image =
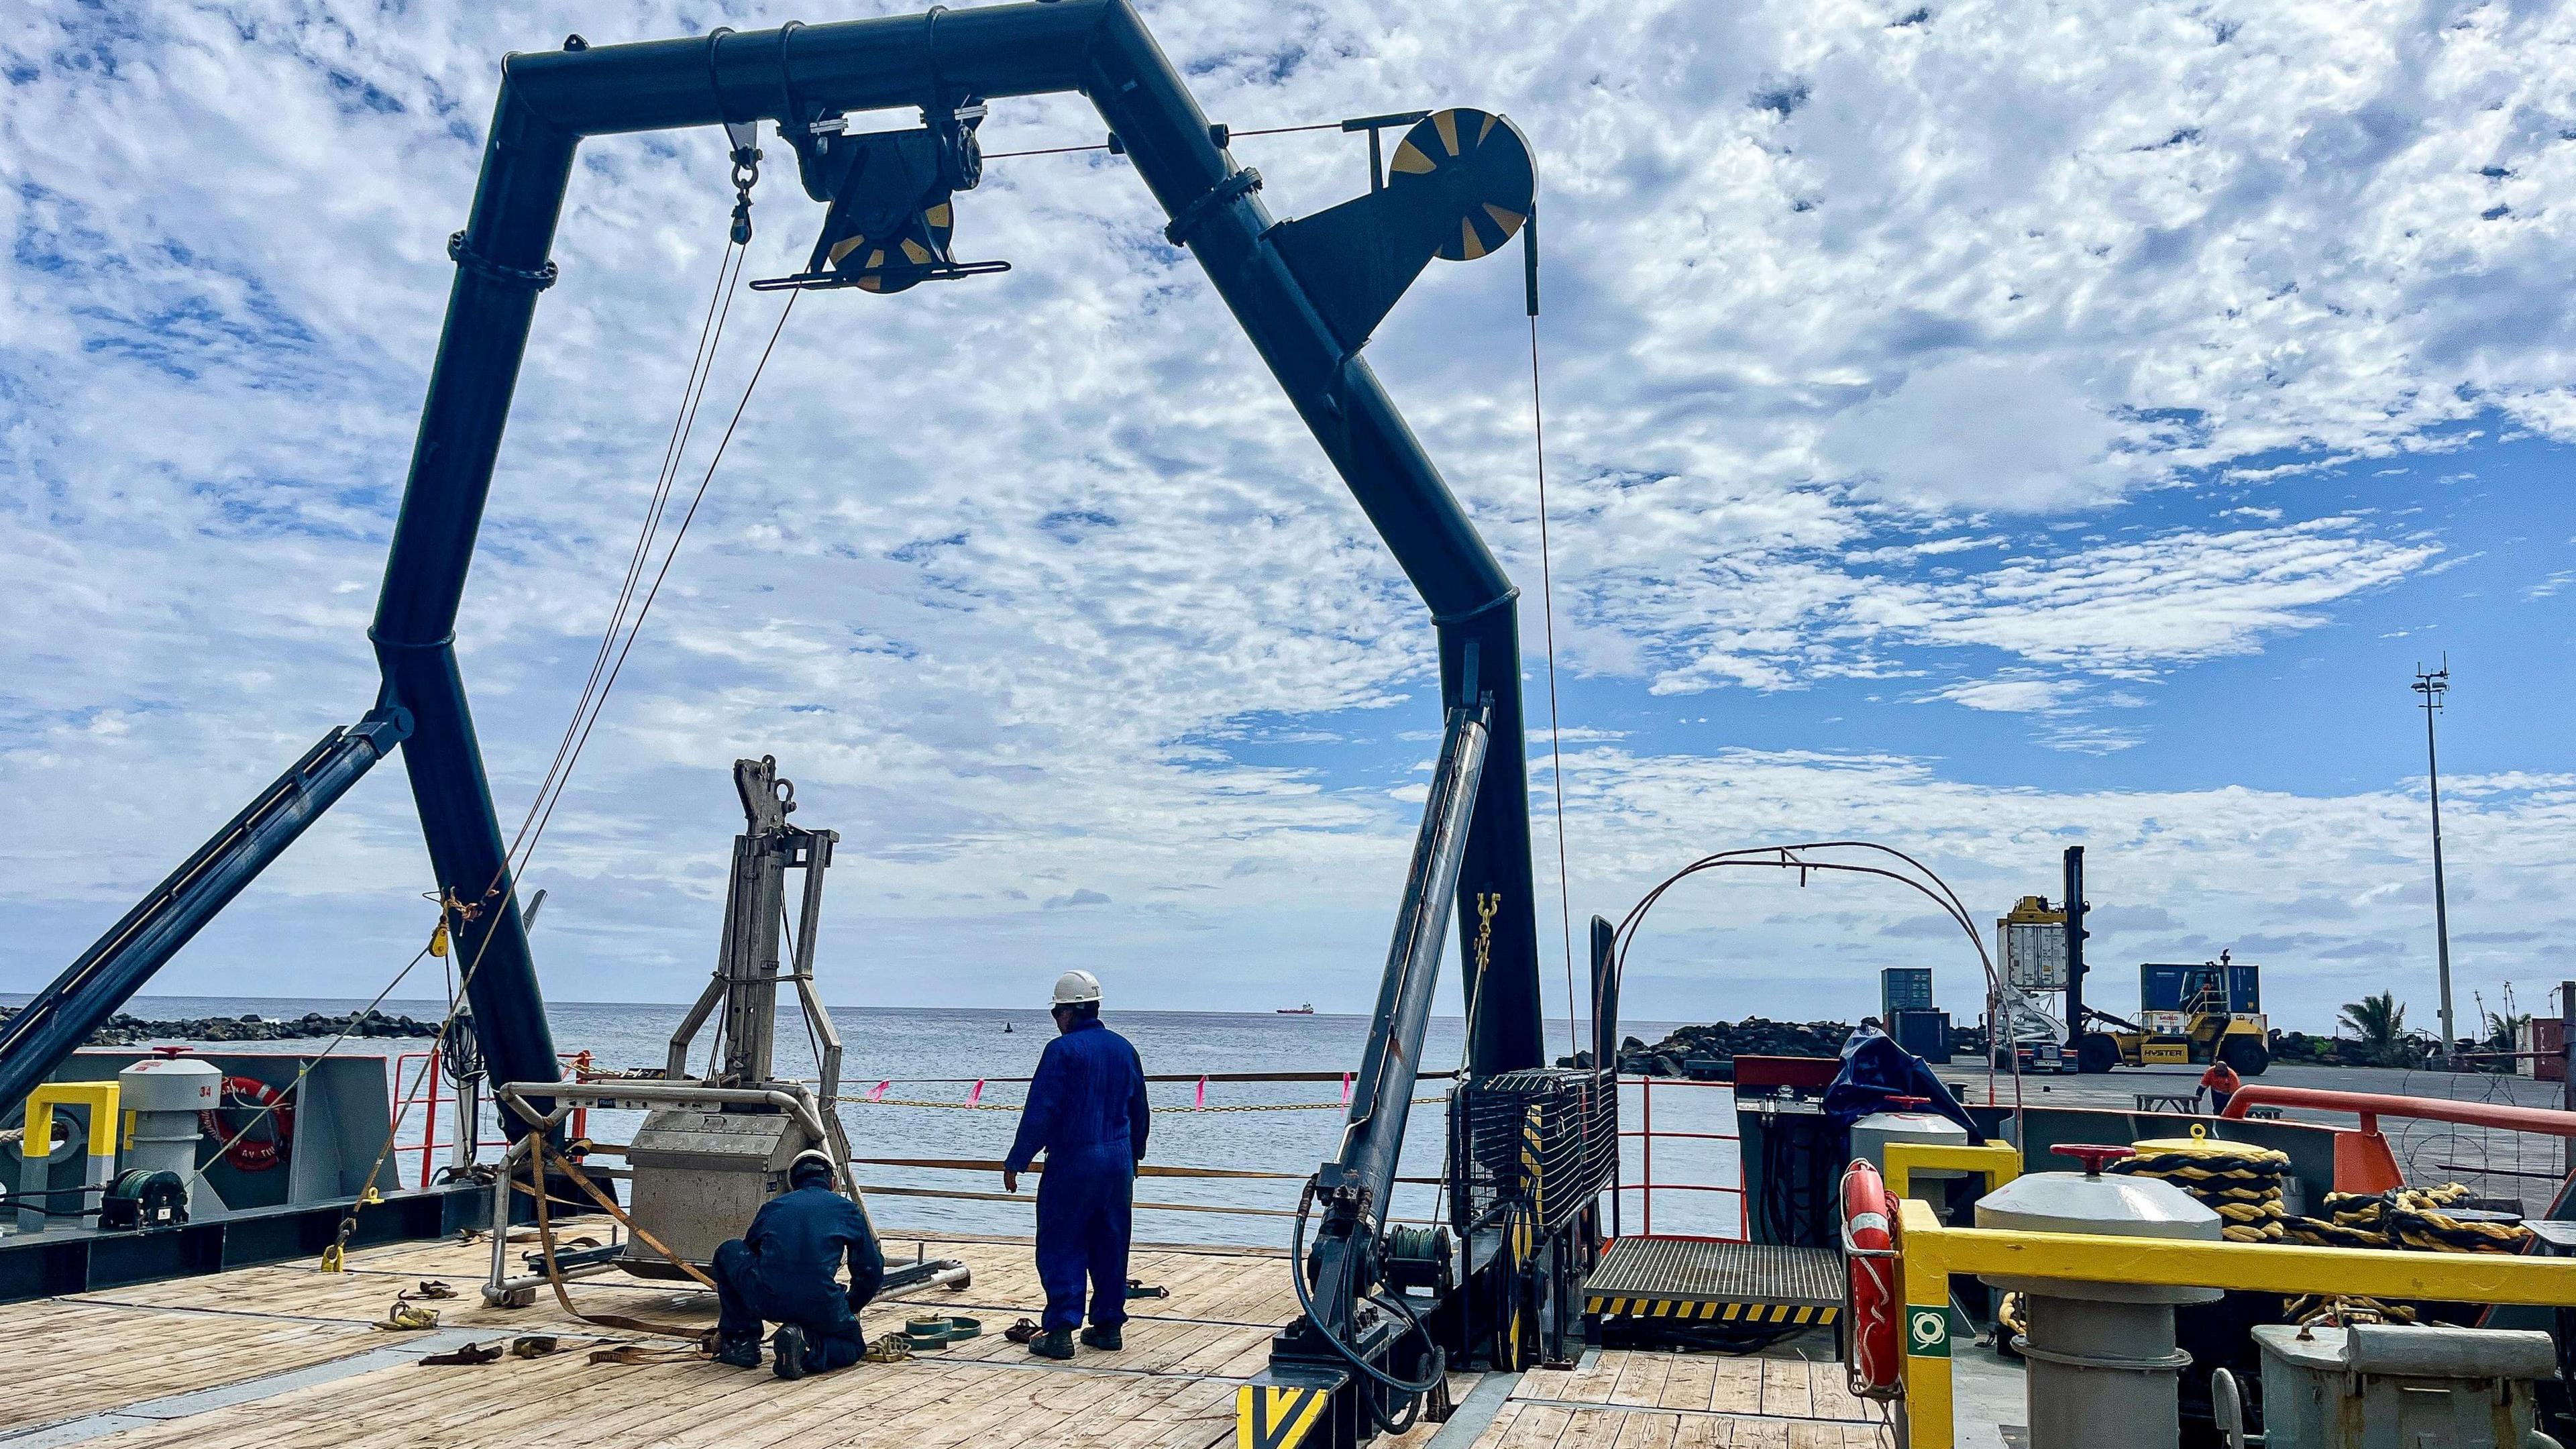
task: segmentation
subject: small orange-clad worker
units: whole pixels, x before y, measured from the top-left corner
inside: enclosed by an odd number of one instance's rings
[[[2223,1114],[2232,1095],[2241,1088],[2242,1083],[2237,1073],[2223,1061],[2214,1061],[2201,1077],[2199,1085],[2208,1092],[2211,1102],[2210,1110],[2212,1115]]]

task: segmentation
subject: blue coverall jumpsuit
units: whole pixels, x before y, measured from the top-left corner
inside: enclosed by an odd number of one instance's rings
[[[827,1175],[817,1171],[796,1177],[796,1187],[759,1208],[744,1238],[723,1243],[714,1254],[711,1272],[719,1293],[719,1335],[728,1340],[760,1337],[764,1320],[798,1325],[806,1334],[808,1371],[823,1372],[854,1364],[865,1352],[857,1314],[874,1295],[884,1277],[883,1255],[863,1212],[848,1198],[830,1189]],[[845,1255],[851,1271],[846,1292],[836,1276]]]
[[[1150,1124],[1141,1063],[1131,1043],[1093,1017],[1047,1043],[1033,1077],[1016,1138],[1004,1164],[1011,1173],[1025,1172],[1041,1148],[1047,1156],[1037,1195],[1036,1263],[1047,1301],[1041,1325],[1048,1332],[1069,1331],[1082,1323],[1086,1278],[1090,1287],[1090,1322],[1101,1329],[1124,1324],[1135,1168],[1145,1152]]]

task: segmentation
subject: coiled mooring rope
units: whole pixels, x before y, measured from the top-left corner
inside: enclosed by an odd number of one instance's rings
[[[2281,1241],[2288,1236],[2282,1183],[2291,1165],[2286,1153],[2246,1143],[2196,1136],[2191,1139],[2161,1139],[2138,1143],[2136,1154],[2108,1165],[2111,1172],[2168,1181],[2216,1212],[2223,1221],[2222,1234],[2229,1241],[2260,1243]]]
[[[2525,1250],[2534,1234],[2526,1224],[2470,1214],[2475,1210],[2460,1206],[2475,1197],[2470,1187],[2456,1182],[2415,1189],[2400,1188],[2378,1195],[2332,1193],[2325,1199],[2326,1218],[2289,1218],[2293,1239],[2320,1245],[2443,1252],[2518,1254]]]

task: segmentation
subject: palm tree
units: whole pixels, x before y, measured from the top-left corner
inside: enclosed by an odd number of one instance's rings
[[[2496,1013],[2485,1013],[2487,1029],[2486,1040],[2480,1044],[2483,1050],[2498,1055],[2481,1063],[2483,1069],[2496,1070],[2511,1074],[2514,1069],[2514,1053],[2521,1051],[2520,1042],[2531,1020],[2530,1014]]]
[[[2358,1040],[2356,1054],[2366,1064],[2387,1066],[2404,1064],[2410,1054],[2404,1041],[2404,1007],[2395,1001],[2390,991],[2365,996],[2360,1002],[2348,1003],[2342,1007],[2339,1025],[2350,1030]]]

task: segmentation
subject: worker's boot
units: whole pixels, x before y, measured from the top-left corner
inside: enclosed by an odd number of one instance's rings
[[[728,1336],[720,1339],[714,1357],[717,1362],[738,1368],[755,1369],[761,1365],[761,1353],[760,1340],[756,1334],[745,1336]]]
[[[774,1357],[773,1370],[776,1376],[784,1381],[800,1379],[807,1374],[807,1341],[803,1329],[793,1324],[782,1324],[773,1336],[772,1347]]]
[[[1069,1331],[1060,1329],[1044,1332],[1027,1345],[1031,1354],[1057,1360],[1071,1360],[1075,1355],[1074,1337]]]
[[[1108,1351],[1117,1351],[1123,1347],[1121,1328],[1116,1325],[1104,1326],[1094,1325],[1083,1328],[1079,1336],[1082,1343],[1093,1348]]]

